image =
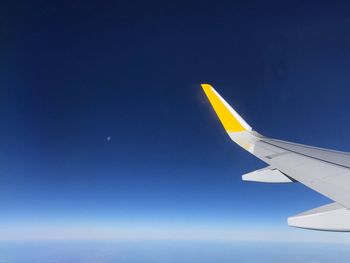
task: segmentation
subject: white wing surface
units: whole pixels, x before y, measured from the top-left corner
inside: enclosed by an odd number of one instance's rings
[[[350,154],[348,153],[314,147],[268,138],[261,135],[254,131],[224,99],[208,84],[201,85],[213,108],[230,138],[240,146],[269,165],[269,167],[243,175],[243,180],[250,181],[272,183],[280,183],[299,182],[333,200],[335,203],[310,210],[301,214],[288,218],[288,224],[292,226],[310,229],[334,231],[350,231]]]

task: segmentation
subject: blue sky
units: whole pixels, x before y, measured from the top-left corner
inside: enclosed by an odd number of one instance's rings
[[[253,230],[257,239],[266,237],[266,228],[277,241],[287,235],[291,238],[335,240],[333,233],[315,233],[287,228],[287,217],[331,201],[301,185],[271,185],[241,182],[241,174],[264,167],[264,164],[232,143],[222,128],[199,86],[203,82],[211,83],[254,129],[267,136],[318,146],[349,151],[349,70],[350,64],[349,5],[314,5],[302,3],[244,2],[192,2],[167,4],[163,2],[132,3],[87,1],[63,2],[36,1],[32,3],[12,3],[1,7],[0,86],[0,232],[5,239],[103,237],[107,231],[111,237],[187,238],[198,235],[202,238],[237,237],[244,239],[248,232]]]

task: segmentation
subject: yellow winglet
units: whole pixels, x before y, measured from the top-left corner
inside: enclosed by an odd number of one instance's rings
[[[202,87],[205,93],[213,108],[221,122],[227,132],[234,132],[251,131],[252,129],[226,101],[220,96],[210,84],[201,84]]]

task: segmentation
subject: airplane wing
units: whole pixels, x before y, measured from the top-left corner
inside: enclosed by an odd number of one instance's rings
[[[269,138],[261,135],[253,130],[243,119],[214,89],[210,84],[201,84],[203,89],[214,110],[226,131],[232,140],[244,149],[263,161],[269,165],[265,168],[241,176],[243,180],[248,181],[271,183],[286,183],[299,182],[329,198],[335,202],[288,218],[288,224],[291,226],[309,229],[335,231],[350,231],[350,154],[343,152],[325,149]]]

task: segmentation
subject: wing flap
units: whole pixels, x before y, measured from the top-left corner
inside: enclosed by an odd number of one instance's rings
[[[332,203],[302,213],[288,218],[288,225],[295,227],[315,230],[334,231],[342,231],[346,232],[350,231],[350,210],[344,207],[337,203]]]
[[[257,182],[268,183],[289,183],[293,182],[291,179],[278,170],[268,166],[268,167],[261,169],[245,174],[242,176],[242,180],[247,181]]]

